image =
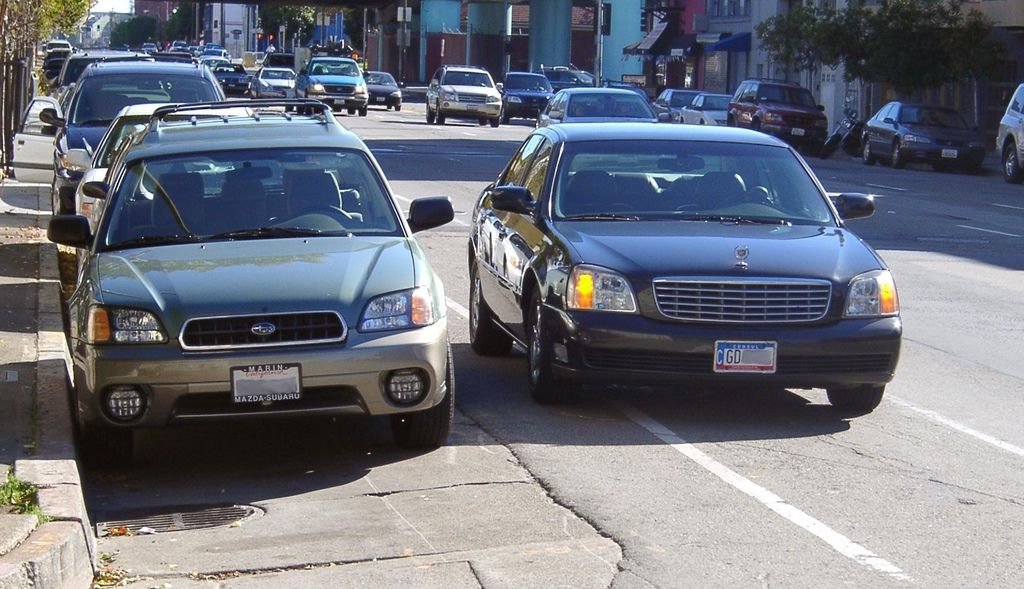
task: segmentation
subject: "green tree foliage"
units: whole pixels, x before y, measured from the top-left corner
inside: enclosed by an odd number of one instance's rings
[[[112,46],[128,45],[130,47],[136,48],[145,42],[152,42],[156,40],[157,32],[157,22],[155,18],[147,16],[138,16],[118,24],[112,29],[110,41]]]
[[[268,5],[261,8],[260,15],[263,29],[266,34],[273,34],[276,40],[282,23],[285,27],[287,39],[295,39],[297,35],[301,38],[308,37],[313,30],[317,11],[315,7],[296,6]]]
[[[1005,48],[990,37],[993,24],[975,9],[965,11],[962,0],[883,0],[878,8],[866,8],[858,5],[839,10],[819,10],[798,4],[786,14],[778,15],[759,24],[755,29],[764,50],[775,60],[790,68],[813,70],[816,64],[835,66],[843,64],[847,78],[889,84],[901,95],[907,96],[918,90],[937,86],[943,83],[973,79],[994,73]]]
[[[193,43],[194,15],[192,2],[179,2],[176,10],[169,18],[162,28],[161,33],[161,40],[165,42],[171,42],[175,40],[186,40]]]
[[[39,29],[43,37],[48,37],[56,33],[73,34],[88,14],[94,0],[41,0],[38,14],[39,22]]]

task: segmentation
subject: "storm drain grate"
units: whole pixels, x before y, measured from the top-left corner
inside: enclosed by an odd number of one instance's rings
[[[142,515],[138,517],[102,522],[97,524],[97,536],[136,535],[140,533],[162,533],[210,528],[230,525],[262,514],[262,510],[254,506],[246,505],[233,505],[201,508],[156,514]]]

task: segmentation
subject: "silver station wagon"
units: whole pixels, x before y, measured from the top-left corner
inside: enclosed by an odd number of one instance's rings
[[[130,461],[134,428],[234,418],[345,414],[390,415],[395,441],[404,446],[438,446],[446,441],[453,415],[454,391],[443,287],[412,233],[450,222],[454,212],[447,196],[414,200],[405,219],[394,200],[381,169],[362,141],[338,123],[328,108],[315,100],[281,100],[161,106],[114,162],[106,179],[83,186],[85,193],[105,202],[94,234],[84,216],[62,215],[51,220],[48,235],[55,243],[87,249],[78,286],[69,301],[70,344],[74,365],[73,395],[86,459],[98,464]],[[189,109],[205,112],[206,117],[185,117]],[[209,118],[210,110],[224,108],[222,118]],[[248,107],[249,116],[237,116],[238,106]]]

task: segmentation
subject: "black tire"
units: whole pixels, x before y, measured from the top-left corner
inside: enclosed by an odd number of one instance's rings
[[[471,347],[476,354],[483,356],[499,356],[508,354],[513,344],[512,338],[494,324],[493,314],[483,297],[480,287],[479,270],[472,266],[470,279],[469,326]]]
[[[356,109],[354,108],[347,108],[346,110],[348,115],[355,115],[356,113]]]
[[[394,106],[394,110],[395,112],[399,112],[401,109],[401,104],[395,104]]]
[[[500,120],[501,124],[506,124],[506,125],[510,123],[510,116],[506,113],[503,112],[501,115],[501,119]]]
[[[483,126],[487,124],[488,121],[487,118],[482,117],[478,119],[478,124],[479,126]]]
[[[441,403],[422,411],[391,416],[391,426],[394,439],[399,446],[407,448],[436,448],[445,444],[450,432],[454,415],[454,398],[455,394],[453,353],[449,342],[447,346],[447,357],[445,371],[445,395]]]
[[[498,116],[493,118],[489,119],[490,126],[493,128],[498,128],[500,124],[500,120]]]
[[[133,452],[134,432],[131,428],[109,427],[105,426],[81,425],[79,433],[79,452],[83,462],[93,467],[104,468],[125,466],[131,463]]]
[[[426,120],[427,124],[434,124],[436,119],[436,113],[430,109],[429,105],[427,105],[426,110]]]
[[[844,413],[852,415],[862,415],[872,412],[880,404],[885,392],[885,385],[873,385],[867,384],[848,387],[836,387],[827,389],[827,396],[833,408]]]
[[[831,156],[838,148],[841,142],[841,136],[837,133],[832,133],[822,146],[819,152],[819,156],[821,159],[825,159]]]
[[[553,345],[550,333],[550,327],[547,323],[540,293],[535,291],[530,301],[526,317],[528,341],[527,345],[528,381],[530,393],[535,402],[542,404],[554,404],[567,402],[572,397],[573,389],[570,383],[556,381],[552,372]]]
[[[1018,155],[1017,147],[1012,140],[1004,146],[1002,156],[1002,166],[1004,179],[1007,183],[1014,184],[1020,184],[1024,179],[1024,170],[1022,170]]]
[[[890,159],[891,165],[894,169],[903,169],[906,165],[906,161],[901,149],[899,140],[894,142],[891,157]]]
[[[870,147],[870,140],[869,142],[866,137],[862,142],[862,162],[866,165],[871,166],[876,164],[877,160],[875,155],[871,152]]]
[[[443,112],[439,111],[438,111],[436,115],[436,121],[438,125],[444,125],[446,121],[446,118]]]
[[[358,116],[363,117],[367,116],[368,112],[368,107],[363,107],[359,109],[358,110]]]

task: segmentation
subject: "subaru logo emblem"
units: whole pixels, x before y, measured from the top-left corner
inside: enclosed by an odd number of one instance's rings
[[[251,327],[251,331],[254,335],[261,336],[269,336],[275,333],[277,330],[276,326],[272,323],[268,322],[260,322],[252,325]]]
[[[735,248],[734,254],[737,260],[736,267],[742,270],[746,270],[748,267],[747,259],[749,256],[749,248],[746,246],[739,246]]]

